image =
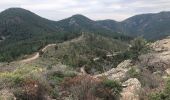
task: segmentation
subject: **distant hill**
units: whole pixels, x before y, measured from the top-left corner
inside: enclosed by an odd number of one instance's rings
[[[134,16],[127,19],[121,22],[116,22],[112,20],[107,20],[99,21],[100,24],[106,27],[107,27],[113,31],[118,32],[124,33],[124,34],[136,37],[137,36],[142,36],[147,39],[151,40],[155,40],[160,39],[169,35],[170,35],[170,27],[169,29],[170,23],[170,12],[159,12],[161,13],[157,13],[143,14]]]
[[[19,8],[10,8],[0,13],[0,57],[0,61],[10,61],[23,55],[28,54],[29,54],[38,50],[44,46],[45,45],[52,42],[61,41],[69,39],[71,36],[71,34],[69,34],[69,37],[65,32],[61,32],[59,28],[55,25],[56,23],[55,21],[51,21],[43,18],[27,10]]]
[[[48,33],[55,32],[59,30],[55,25],[55,22],[53,21],[48,20],[41,17],[27,10],[19,8],[10,8],[0,13],[0,34],[1,36],[5,36],[22,35],[29,36],[37,34]]]
[[[96,21],[96,22],[109,30],[116,32],[121,32],[121,24],[119,22],[112,20],[99,20],[101,21]]]
[[[116,37],[125,36],[119,33],[116,32],[118,31],[111,31],[113,30],[109,28],[104,26],[103,24],[100,24],[100,22],[94,21],[82,15],[78,14],[76,15],[74,15],[68,18],[61,20],[56,23],[56,25],[62,29],[63,31],[70,32],[78,33],[82,32],[95,33],[100,34],[105,36],[109,36]]]
[[[170,23],[170,12],[159,12],[161,13],[152,14],[148,14],[138,15],[130,18],[122,22],[124,29],[125,32],[128,32],[126,33],[130,35],[132,34],[139,35],[143,35],[145,38],[150,39],[154,39],[152,40],[159,39],[168,35],[170,35],[170,27],[169,29]]]

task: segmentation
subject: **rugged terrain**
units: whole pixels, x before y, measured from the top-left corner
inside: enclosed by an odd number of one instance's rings
[[[119,22],[112,20],[107,20],[95,21],[88,18],[84,16],[79,14],[71,16],[71,17],[58,21],[52,21],[41,17],[35,14],[30,11],[20,8],[10,8],[5,10],[0,13],[0,46],[3,48],[0,48],[0,61],[3,62],[9,62],[23,57],[27,54],[29,55],[39,50],[43,47],[48,44],[61,42],[72,39],[81,35],[83,32],[88,33],[99,34],[106,37],[111,37],[114,39],[116,39],[124,41],[129,41],[133,37],[142,36],[146,39],[151,40],[157,40],[165,37],[169,35],[170,31],[168,25],[169,27],[170,17],[170,13],[168,12],[163,12],[151,14],[147,14],[137,15],[129,18],[121,22]]]
[[[66,78],[72,77],[73,81],[69,80],[63,85],[71,84],[70,81],[72,82],[81,81],[86,82],[89,78],[94,81],[96,85],[102,81],[104,77],[108,79],[120,82],[120,83],[123,88],[120,94],[122,96],[118,99],[125,100],[138,100],[142,99],[146,100],[149,96],[149,94],[157,92],[158,93],[165,88],[166,80],[169,76],[170,70],[169,66],[170,54],[170,38],[168,37],[150,44],[148,44],[152,49],[146,54],[139,55],[137,60],[128,59],[123,61],[114,68],[112,68],[100,74],[95,73],[95,75],[87,73],[83,66],[75,68],[62,62],[55,54],[60,51],[60,45],[65,48],[64,44],[70,46],[70,43],[80,44],[80,41],[84,40],[86,36],[82,36],[78,38],[59,44],[50,44],[41,49],[42,50],[38,53],[39,57],[34,56],[20,61],[16,61],[9,63],[1,63],[1,71],[0,75],[1,83],[1,88],[0,97],[4,99],[11,98],[21,98],[23,95],[16,94],[18,89],[31,92],[35,91],[39,92],[36,89],[36,86],[41,86],[41,82],[45,82],[42,89],[48,88],[49,90],[50,85],[54,86],[51,91],[57,91],[60,93],[51,95],[47,92],[43,92],[46,99],[54,98],[58,98],[66,100],[66,99],[70,99],[69,95],[70,95],[66,88],[58,87],[61,81],[62,81]],[[34,99],[32,100],[36,100],[36,92],[35,95],[28,100]],[[32,80],[33,75],[37,81]],[[16,85],[21,83],[24,82],[24,85]],[[70,49],[66,46],[65,50]],[[77,85],[78,87],[79,83],[73,83]],[[32,87],[33,83],[35,86],[34,88]],[[25,90],[24,90],[26,86],[28,90]],[[84,77],[79,80],[79,77]],[[31,88],[36,90],[29,90]],[[86,84],[92,84],[91,82]],[[57,50],[55,52],[52,50]],[[76,77],[78,79],[74,80]],[[36,57],[36,59],[32,58]],[[94,82],[92,86],[93,88]],[[41,90],[44,91],[46,90]]]
[[[13,99],[22,100],[88,100],[162,100],[169,100],[170,83],[169,79],[170,71],[170,37],[165,37],[169,35],[169,27],[170,12],[163,12],[152,14],[144,14],[131,17],[121,22],[117,22],[112,20],[94,21],[82,15],[74,15],[60,21],[52,21],[43,18],[27,10],[19,8],[10,8],[0,13],[0,72],[0,100],[9,100]],[[146,39],[141,37],[133,38],[131,37],[142,36]],[[154,40],[155,42],[147,41],[148,40]]]

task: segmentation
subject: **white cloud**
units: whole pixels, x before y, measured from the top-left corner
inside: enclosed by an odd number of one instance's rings
[[[0,3],[0,9],[1,11],[10,7],[21,7],[32,11],[38,14],[43,17],[55,20],[63,19],[64,18],[70,16],[74,14],[83,14],[93,19],[111,19],[122,20],[136,14],[146,13],[164,11],[170,11],[170,0],[1,0]]]

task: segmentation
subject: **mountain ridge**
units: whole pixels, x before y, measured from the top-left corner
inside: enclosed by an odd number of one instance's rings
[[[149,14],[138,15],[130,18],[122,22],[118,22],[113,20],[104,20],[96,21],[92,20],[89,18],[80,14],[77,14],[59,21],[52,21],[45,18],[43,18],[36,14],[22,8],[10,8],[6,10],[5,10],[0,13],[0,46],[3,48],[0,48],[0,61],[5,61],[7,60],[16,58],[16,57],[35,52],[44,46],[48,44],[65,41],[76,37],[82,34],[83,33],[93,33],[104,36],[105,37],[111,37],[115,39],[123,40],[124,41],[129,40],[132,38],[130,37],[142,36],[147,39],[150,40],[156,40],[164,37],[168,35],[170,35],[170,28],[169,30],[170,22],[170,12],[163,12],[155,14]]]
[[[31,11],[23,9],[24,8],[10,8],[1,12],[1,15],[7,12],[10,13],[18,12],[16,13],[21,17],[19,12],[26,13],[29,15],[31,14],[36,15],[37,19],[39,19],[37,23],[36,19],[33,24],[36,24],[42,20],[46,20],[42,25],[49,27],[46,30],[58,31],[73,32],[77,33],[78,32],[89,32],[104,33],[106,34],[107,33],[111,34],[122,33],[122,34],[134,37],[138,36],[142,36],[147,39],[152,40],[161,39],[159,38],[165,37],[168,35],[170,35],[170,31],[168,28],[169,24],[167,23],[170,22],[170,11],[164,11],[157,13],[155,13],[141,14],[130,17],[122,21],[117,21],[109,19],[103,20],[93,20],[81,14],[76,14],[58,21],[54,21],[43,18],[36,14],[31,12]],[[34,20],[35,19],[30,17],[30,19]],[[157,36],[153,35],[155,34],[159,35]]]

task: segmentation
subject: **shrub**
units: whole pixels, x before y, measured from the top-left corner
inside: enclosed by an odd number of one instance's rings
[[[74,77],[78,75],[76,73],[71,71],[68,71],[64,73],[64,76],[67,77]]]
[[[63,87],[71,93],[73,100],[96,100],[96,96],[94,94],[95,89],[98,83],[98,81],[89,76],[77,76],[73,78],[69,78],[64,81],[63,86]]]
[[[150,89],[156,88],[160,85],[158,84],[163,80],[161,78],[154,75],[149,71],[146,69],[142,69],[139,76],[138,80],[140,81],[142,86],[145,87],[152,88]]]
[[[170,100],[170,78],[166,83],[165,88],[162,92],[156,93],[151,93],[149,96],[149,100]]]
[[[58,85],[63,82],[64,78],[67,77],[75,77],[76,75],[77,74],[71,71],[63,71],[65,72],[59,71],[54,71],[50,72],[50,70],[47,74],[47,77],[51,84],[52,85]]]
[[[101,83],[105,86],[104,87],[112,89],[113,93],[115,93],[115,95],[120,95],[118,94],[122,91],[122,87],[120,83],[116,81],[105,79],[107,80],[105,80]]]
[[[105,80],[100,79],[96,79],[90,76],[84,75],[86,76],[77,76],[73,78],[66,79],[63,84],[63,87],[71,93],[69,94],[72,94],[73,99],[76,100],[97,100],[95,99],[100,98],[106,100],[114,100],[119,98],[120,94],[120,93],[122,90],[122,88],[120,84],[116,81],[109,80],[105,79]]]
[[[51,94],[52,98],[57,99],[59,96],[59,90],[56,86],[54,89],[53,87],[53,91],[52,89]]]
[[[116,81],[112,80],[104,79],[106,80],[103,80],[97,88],[96,91],[97,94],[95,94],[99,96],[99,97],[104,99],[105,100],[115,100],[119,99],[120,95],[121,90],[122,92],[122,87],[120,83]]]
[[[59,71],[55,72],[48,73],[47,78],[48,76],[48,81],[49,79],[52,83],[57,85],[58,84],[62,82],[64,78],[64,76],[63,72]]]
[[[47,93],[51,90],[51,88],[46,81],[45,77],[43,77],[42,72],[43,70],[41,68],[30,66],[22,66],[24,67],[19,67],[15,70],[12,72],[4,72],[0,73],[0,84],[1,88],[5,88],[3,87],[10,88],[12,91],[13,89],[14,94],[17,99],[18,100],[45,100],[45,97]]]
[[[3,72],[5,73],[0,73],[0,80],[1,80],[0,84],[1,88],[6,87],[13,87],[20,86],[23,80],[24,80],[24,76],[21,75],[17,73],[11,72]]]
[[[22,100],[46,100],[46,95],[49,91],[49,89],[43,84],[45,83],[40,83],[39,81],[32,79],[25,79],[25,81],[21,84],[23,85],[15,90],[17,91],[14,91],[14,95],[15,95],[17,99]]]
[[[131,58],[137,60],[139,55],[146,53],[150,50],[149,46],[147,45],[147,41],[141,37],[139,37],[137,38],[132,41],[131,42],[131,46],[129,50],[131,54],[130,53]]]
[[[164,94],[163,93],[153,93],[149,95],[149,97],[148,98],[149,100],[166,100],[166,99],[163,99],[164,98]],[[167,100],[168,100],[168,99]]]
[[[132,78],[139,78],[140,73],[136,71],[136,69],[135,68],[132,68],[128,71],[128,75]]]

